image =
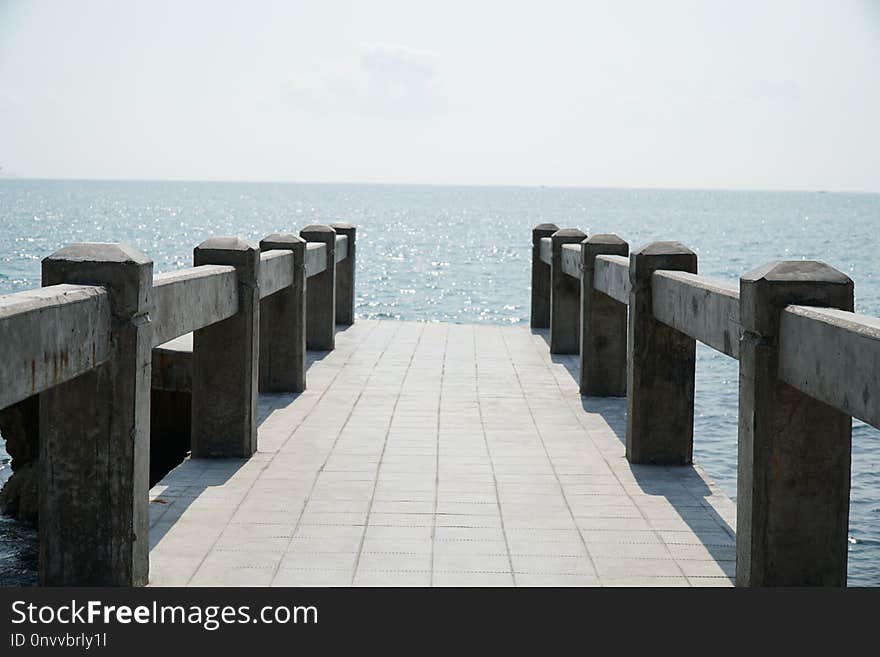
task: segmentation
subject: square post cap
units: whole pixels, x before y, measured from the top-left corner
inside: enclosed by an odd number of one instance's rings
[[[780,311],[789,304],[797,304],[830,307],[852,311],[854,304],[854,285],[852,279],[842,272],[821,261],[805,261],[771,261],[744,274],[740,279],[741,318],[743,329],[755,331],[763,335],[773,335],[777,331]]]
[[[204,241],[194,248],[197,251],[242,251],[257,250],[257,247],[248,241],[239,237],[213,237]]]
[[[645,245],[630,253],[630,279],[632,284],[650,284],[650,280],[654,271],[664,269],[680,271],[697,274],[697,255],[688,247],[678,241],[657,241]]]
[[[295,250],[298,245],[302,245],[306,243],[300,236],[290,233],[274,233],[267,236],[260,241],[259,246],[261,251],[278,250]]]
[[[335,234],[335,231],[330,225],[312,224],[303,228],[300,232],[300,236],[310,236],[331,233]]]
[[[105,286],[111,291],[111,302],[115,313],[121,315],[133,315],[148,305],[152,289],[153,260],[130,245],[118,243],[75,243],[64,247],[42,260],[42,285],[68,283]]]
[[[258,247],[241,237],[214,237],[206,240],[194,248],[194,265],[197,266],[209,264],[235,266],[239,271],[239,283],[248,281],[248,285],[255,285],[260,256]]]
[[[760,282],[764,282],[769,285],[775,285],[805,282],[817,282],[847,286],[852,285],[852,281],[847,275],[833,267],[821,261],[798,260],[796,261],[773,261],[753,269],[743,275],[740,280],[747,284],[754,284]]]
[[[537,244],[541,238],[550,236],[559,229],[555,224],[549,223],[543,223],[533,227],[532,233],[533,243]]]
[[[44,258],[43,262],[62,261],[84,263],[120,263],[136,265],[144,265],[153,262],[148,256],[131,246],[123,243],[75,243],[64,247]]]
[[[585,239],[581,242],[582,266],[585,271],[593,271],[595,264],[595,257],[598,255],[614,255],[627,256],[629,253],[629,247],[628,243],[615,234],[596,234]]]
[[[594,234],[583,241],[583,244],[628,247],[627,242],[615,234]]]
[[[560,229],[552,233],[551,237],[554,241],[575,242],[575,241],[580,242],[588,236],[583,232],[576,228],[568,228],[566,229]]]

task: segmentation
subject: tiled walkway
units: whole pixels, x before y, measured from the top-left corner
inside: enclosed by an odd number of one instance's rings
[[[584,399],[578,394],[575,357],[551,357],[544,336],[516,327],[361,321],[337,334],[337,349],[311,364],[305,394],[262,396],[259,453],[247,461],[187,460],[152,490],[151,585],[397,586],[568,585],[729,585],[734,565],[734,506],[699,470],[691,467],[630,466],[624,457],[624,399]]]

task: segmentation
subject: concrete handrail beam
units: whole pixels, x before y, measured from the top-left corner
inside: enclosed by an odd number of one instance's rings
[[[110,355],[110,316],[109,295],[105,287],[61,284],[0,297],[0,364],[3,368],[3,384],[0,388],[0,409],[4,408],[80,375],[104,363]]]
[[[843,310],[795,305],[790,305],[781,312],[779,334],[779,378],[795,388],[820,401],[876,427],[880,429],[880,318],[864,316]]]
[[[306,274],[307,278],[311,278],[320,274],[327,270],[327,247],[325,243],[311,242],[306,245],[305,262]]]
[[[733,284],[681,271],[668,271],[660,270],[654,272],[652,281],[653,293],[652,298],[654,318],[730,357],[739,359],[740,322],[739,289]]]
[[[337,234],[336,238],[335,257],[335,263],[339,263],[347,258],[348,254],[348,237],[345,235],[341,235]]]
[[[151,321],[153,325],[153,347],[157,346],[188,333],[231,317],[238,312],[238,297],[236,272],[234,267],[217,265],[205,265],[197,267],[156,275],[153,280]]]
[[[293,282],[293,254],[289,251],[277,249],[262,251],[260,255],[259,280],[260,299],[263,299],[291,286]]]
[[[581,273],[581,249],[580,244],[562,244],[561,261],[563,273],[576,279],[580,279]]]
[[[542,237],[539,244],[539,255],[542,262],[548,265],[552,265],[552,239],[548,236],[546,237]]]
[[[611,255],[597,255],[595,259],[595,271],[593,277],[593,288],[603,293],[622,304],[628,304],[631,287],[629,277],[629,260],[627,256]]]

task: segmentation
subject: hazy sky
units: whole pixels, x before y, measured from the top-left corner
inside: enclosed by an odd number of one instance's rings
[[[193,179],[857,190],[880,192],[880,0],[573,2],[415,1],[212,2],[144,0],[137,2],[0,0],[0,163],[4,174],[35,177]]]

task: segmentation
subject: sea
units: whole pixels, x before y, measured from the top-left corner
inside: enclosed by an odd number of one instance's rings
[[[703,190],[328,184],[42,180],[0,179],[0,295],[40,286],[40,260],[66,244],[79,241],[126,242],[152,257],[156,273],[192,266],[192,248],[209,236],[236,235],[255,241],[273,232],[298,232],[305,224],[349,221],[358,227],[357,317],[412,321],[527,325],[529,315],[531,228],[540,222],[579,228],[588,234],[616,233],[635,247],[656,240],[678,240],[698,253],[700,274],[734,281],[750,269],[778,259],[819,259],[843,271],[854,280],[857,312],[880,317],[880,194],[856,193]],[[736,497],[737,361],[698,344],[694,459],[732,497]],[[880,432],[854,419],[849,544],[849,585],[880,586]],[[36,578],[36,534],[30,527],[4,518],[0,522],[0,584],[31,584]],[[9,458],[0,441],[0,484],[9,475]]]

